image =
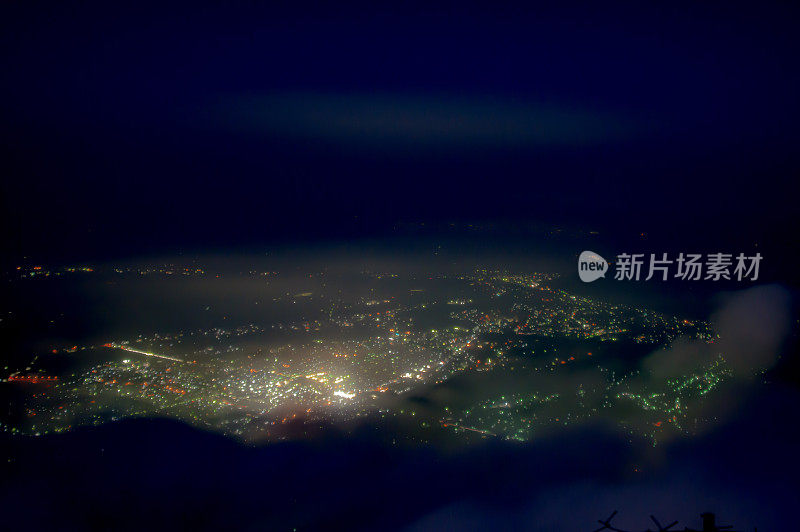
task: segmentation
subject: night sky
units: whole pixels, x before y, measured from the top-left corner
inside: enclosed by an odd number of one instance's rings
[[[784,3],[650,5],[594,3],[526,10],[479,8],[382,9],[304,4],[293,8],[101,3],[50,5],[28,2],[3,6],[0,105],[2,140],[2,223],[9,260],[116,257],[150,253],[394,235],[398,224],[419,222],[528,221],[621,231],[695,235],[784,242],[796,216],[800,71],[797,67],[798,10]]]

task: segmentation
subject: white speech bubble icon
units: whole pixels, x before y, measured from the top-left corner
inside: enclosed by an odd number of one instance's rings
[[[581,281],[586,282],[592,282],[600,278],[605,276],[609,268],[608,262],[600,255],[592,251],[582,251],[578,259],[578,271]]]

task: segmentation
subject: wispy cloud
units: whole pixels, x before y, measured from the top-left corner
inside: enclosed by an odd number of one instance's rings
[[[611,112],[597,111],[574,106],[486,96],[478,97],[450,96],[439,94],[414,95],[389,93],[385,94],[367,94],[299,93],[294,92],[236,96],[226,99],[217,109],[226,124],[237,129],[269,135],[355,144],[393,146],[478,146],[501,147],[552,146],[577,146],[603,144],[632,136],[642,127],[630,119]]]

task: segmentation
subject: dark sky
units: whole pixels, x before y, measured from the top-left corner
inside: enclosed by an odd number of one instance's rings
[[[729,237],[743,231],[760,238],[783,231],[795,222],[800,74],[797,61],[798,11],[787,3],[695,3],[646,6],[635,3],[590,3],[529,10],[455,9],[396,10],[304,4],[294,8],[177,6],[150,4],[89,3],[78,6],[22,2],[2,7],[0,94],[3,234],[12,256],[58,257],[105,256],[390,234],[397,222],[510,219],[617,229],[635,225],[652,231],[709,232]]]

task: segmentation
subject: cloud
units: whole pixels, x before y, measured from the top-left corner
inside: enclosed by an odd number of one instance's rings
[[[648,370],[656,378],[671,378],[709,362],[719,354],[723,356],[737,377],[746,377],[768,369],[777,362],[781,347],[789,331],[791,311],[791,301],[787,290],[775,285],[756,287],[726,295],[711,320],[714,331],[719,335],[718,341],[711,343],[696,340],[678,339],[667,348],[654,352],[643,361],[643,368]]]
[[[465,97],[449,95],[367,94],[308,93],[275,93],[237,96],[224,102],[218,110],[224,115],[224,121],[238,129],[285,137],[371,145],[398,146],[444,146],[448,145],[502,147],[597,145],[633,135],[633,121],[613,113],[584,109],[579,106],[559,105],[494,97]]]
[[[720,339],[719,349],[724,353],[726,359],[737,373],[765,370],[773,366],[777,361],[781,347],[790,329],[791,303],[789,293],[781,287],[771,285],[754,288],[728,296],[725,303],[712,319],[713,326],[719,331]]]

